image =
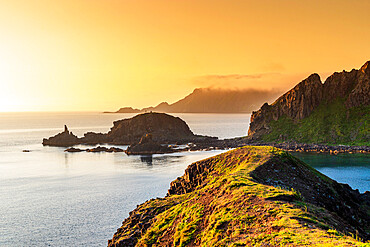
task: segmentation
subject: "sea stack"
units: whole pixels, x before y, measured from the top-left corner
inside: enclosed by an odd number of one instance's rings
[[[55,146],[66,147],[74,145],[79,144],[79,138],[69,131],[67,126],[65,124],[64,126],[64,131],[54,136],[47,139],[44,138],[42,144],[44,145],[51,146]]]

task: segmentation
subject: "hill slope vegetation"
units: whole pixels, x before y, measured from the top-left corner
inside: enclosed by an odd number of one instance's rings
[[[165,198],[152,199],[137,207],[123,223],[108,243],[109,246],[267,246],[289,245],[287,246],[361,246],[365,244],[359,240],[369,240],[369,193],[362,194],[353,190],[347,185],[340,184],[325,176],[289,154],[278,149],[270,147],[243,147],[194,163],[187,168],[184,175],[172,182],[168,194]]]
[[[345,71],[331,75],[323,84],[317,74],[313,74],[301,82],[292,89],[277,99],[273,104],[269,105],[266,103],[256,112],[252,112],[251,122],[248,135],[256,140],[271,142],[293,141],[301,143],[334,144],[363,145],[370,146],[370,62],[366,62],[359,70]]]

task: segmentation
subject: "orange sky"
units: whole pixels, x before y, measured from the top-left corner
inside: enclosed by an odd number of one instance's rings
[[[113,110],[125,106],[140,107],[157,104],[165,100],[171,103],[189,93],[196,87],[217,86],[233,87],[278,88],[287,89],[315,71],[324,78],[331,72],[358,68],[370,58],[370,0],[329,0],[325,1],[271,0],[248,1],[244,0],[59,0],[0,0],[0,111],[46,111]],[[235,75],[240,75],[239,79],[235,81]]]

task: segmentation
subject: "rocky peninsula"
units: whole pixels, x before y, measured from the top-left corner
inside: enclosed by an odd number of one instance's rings
[[[268,246],[288,245],[293,246],[360,246],[370,239],[370,196],[369,192],[362,194],[345,184],[337,183],[286,152],[272,147],[254,147],[250,146],[236,149],[192,164],[187,168],[184,175],[172,182],[167,197],[152,199],[138,206],[130,214],[108,243],[108,247],[137,246]]]
[[[74,145],[83,144],[93,145],[100,144],[129,145],[139,143],[142,137],[148,134],[150,134],[153,141],[162,144],[175,144],[198,143],[208,143],[217,140],[217,138],[208,136],[196,135],[191,131],[189,127],[182,119],[163,113],[157,113],[151,112],[149,113],[140,114],[132,118],[115,121],[111,130],[107,133],[101,133],[87,132],[80,138],[76,136],[65,127],[64,132],[60,133],[55,136],[43,140],[43,145],[54,146],[69,147]]]

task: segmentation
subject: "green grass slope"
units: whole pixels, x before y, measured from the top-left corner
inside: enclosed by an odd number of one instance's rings
[[[344,99],[338,99],[333,102],[328,104],[322,104],[309,116],[295,123],[290,119],[286,117],[282,117],[275,121],[269,122],[270,132],[262,137],[262,141],[271,142],[295,141],[299,143],[331,144],[336,145],[342,144],[345,145],[354,145],[359,146],[363,145],[370,146],[370,106],[354,107],[350,109],[345,108]]]
[[[351,195],[344,187],[283,151],[270,147],[244,147],[195,163],[189,166],[184,175],[171,183],[170,194],[164,198],[152,199],[137,207],[123,223],[114,236],[109,242],[109,246],[269,246],[370,246],[360,241],[361,236],[366,236],[368,230],[368,206],[361,204],[358,209],[355,204],[347,204],[356,211],[346,211],[341,204],[349,203]],[[331,202],[322,202],[321,194],[339,208],[338,213],[328,210]],[[347,193],[344,198],[340,193],[341,189]],[[361,222],[362,226],[357,226],[357,222]],[[341,216],[342,211],[347,213]]]

